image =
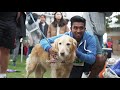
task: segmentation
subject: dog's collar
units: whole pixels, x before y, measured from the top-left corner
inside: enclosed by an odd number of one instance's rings
[[[65,63],[65,60],[61,62],[61,63]]]
[[[59,63],[57,62],[61,63],[65,63],[65,60],[60,62],[60,60],[56,59],[50,59],[52,60],[48,60],[45,62],[54,63]]]

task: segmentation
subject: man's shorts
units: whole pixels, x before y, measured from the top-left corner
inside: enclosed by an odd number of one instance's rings
[[[15,37],[16,33],[16,28],[15,28],[1,29],[0,27],[0,47],[4,47],[10,49],[14,49],[15,47],[15,39],[16,35]]]

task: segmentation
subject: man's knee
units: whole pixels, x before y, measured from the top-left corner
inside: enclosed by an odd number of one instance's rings
[[[101,54],[100,54],[96,56],[96,60],[92,67],[94,70],[95,68],[98,69],[102,70],[104,67],[106,60],[105,56]]]
[[[92,65],[91,70],[91,74],[90,72],[89,78],[96,78],[103,69],[106,61],[106,57],[105,59],[104,55],[98,55],[96,56],[96,60],[95,63]]]

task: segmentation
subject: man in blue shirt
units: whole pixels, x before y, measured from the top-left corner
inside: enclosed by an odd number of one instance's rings
[[[89,72],[91,68],[91,66],[95,66],[97,63],[97,65],[100,64],[96,62],[96,41],[95,37],[87,32],[85,26],[86,28],[86,21],[83,17],[79,16],[73,16],[70,21],[71,21],[71,30],[70,32],[66,32],[65,35],[68,35],[74,38],[75,40],[76,38],[77,43],[77,47],[76,54],[77,58],[74,63],[73,66],[70,76],[70,78],[81,78],[83,72]],[[42,39],[40,42],[41,46],[43,47],[45,51],[49,52],[50,54],[53,53],[52,48],[49,44],[45,39]],[[49,42],[52,43],[53,43],[55,39],[61,37],[63,34],[49,38],[48,39]],[[100,68],[98,67],[96,66],[96,68]]]

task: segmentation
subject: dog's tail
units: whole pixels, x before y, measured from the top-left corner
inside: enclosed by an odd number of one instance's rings
[[[38,63],[38,61],[36,57],[31,57],[31,53],[26,60],[26,78],[28,78],[31,73],[34,72],[35,69]]]

